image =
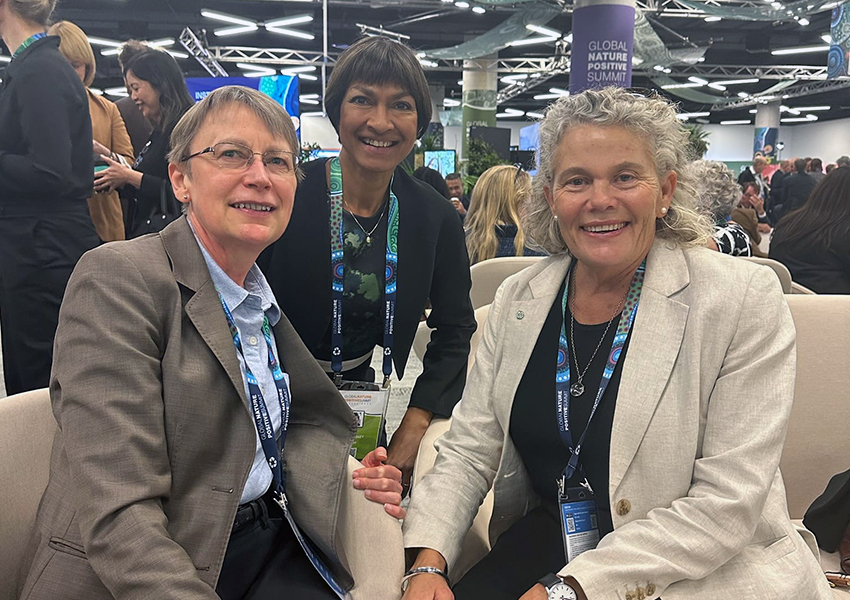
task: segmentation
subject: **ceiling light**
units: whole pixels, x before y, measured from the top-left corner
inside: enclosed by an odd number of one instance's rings
[[[709,83],[707,80],[698,77],[692,76],[691,76],[687,78],[689,81],[700,84],[701,85],[705,85]]]
[[[546,116],[542,113],[530,111],[526,112],[526,116],[532,118],[537,119],[541,119],[545,117]]]
[[[422,58],[418,58],[419,61],[422,66],[427,67],[434,68],[438,66],[438,63]]]
[[[166,38],[165,39],[155,40],[146,42],[147,45],[154,47],[160,48],[173,45],[175,43],[173,38]]]
[[[240,62],[235,64],[239,69],[247,70],[270,71],[275,71],[274,68],[262,65],[250,63],[242,63]]]
[[[220,37],[252,32],[258,30],[258,26],[255,24],[251,25],[241,26],[219,29],[214,31],[214,34]]]
[[[664,68],[662,73],[669,74],[672,72],[672,69],[668,68]]]
[[[533,96],[533,100],[546,100],[557,99],[565,96],[562,94],[549,93],[551,94],[541,94]]]
[[[12,58],[9,56],[0,56],[0,63],[7,63],[11,62]]]
[[[110,56],[117,55],[121,53],[122,49],[121,47],[111,47],[113,48],[109,48],[102,50],[101,51],[101,55],[106,56]]]
[[[444,98],[443,102],[443,106],[446,107],[456,107],[461,105],[461,102],[457,100],[449,98]]]
[[[93,93],[96,95],[101,96],[104,94],[104,90],[97,88],[89,87],[88,89]],[[0,57],[1,60],[3,58],[1,57]]]
[[[486,9],[480,6],[474,6],[471,11],[477,14],[482,14],[486,13]]]
[[[463,86],[463,80],[458,80],[456,85]]]
[[[736,95],[741,98],[747,98],[751,95],[745,92],[740,92]]]
[[[802,18],[797,22],[802,26],[808,26],[810,23],[810,21],[806,18]]]
[[[722,17],[718,16],[709,16],[704,18],[705,23],[706,22],[718,22],[722,20]]]
[[[756,114],[758,113],[758,109],[750,109],[748,112],[751,114]]]
[[[800,115],[800,111],[794,108],[791,108],[787,106],[783,105],[781,106],[780,107],[780,113],[785,112],[787,112],[794,115]]]
[[[118,87],[108,88],[104,89],[104,93],[111,96],[116,96],[125,97],[129,96],[128,91],[127,93],[126,87],[120,86],[122,87]]]
[[[661,89],[669,90],[670,89],[696,88],[704,86],[703,84],[691,82],[685,83],[678,83],[663,85],[662,84]]]
[[[818,111],[823,111],[830,110],[831,106],[809,106],[807,107],[794,107],[793,111],[794,110],[807,112]]]
[[[317,99],[320,97],[318,93],[311,93],[309,94],[301,94],[298,98],[305,99]]]
[[[571,94],[568,90],[560,88],[555,87],[551,87],[550,89],[549,87],[549,93],[556,94],[558,94],[562,96],[568,96]]]
[[[312,22],[315,18],[311,15],[307,14],[293,17],[283,18],[265,22],[265,27],[277,27],[289,25],[293,25]]]
[[[281,74],[297,74],[316,71],[317,67],[312,65],[304,65],[300,66],[287,67],[281,70]]]
[[[560,37],[562,34],[562,32],[553,29],[540,26],[536,25],[526,25],[526,29],[549,37]]]
[[[459,0],[454,3],[455,6],[462,9],[466,9],[470,7],[469,3],[463,0]]]
[[[660,65],[657,65],[653,66],[654,71],[655,70],[661,72],[664,70],[664,67]]]
[[[821,46],[806,46],[774,50],[770,53],[775,56],[808,53],[825,52],[829,50],[829,45],[823,45]]]
[[[107,46],[116,48],[120,48],[123,44],[120,42],[97,37],[87,36],[87,38],[90,44]]]
[[[680,113],[676,115],[678,119],[682,120],[686,120],[692,118],[701,117],[705,117],[710,116],[710,112],[695,112],[693,113]]]
[[[793,123],[806,122],[810,122],[818,118],[812,119],[807,118],[809,117],[796,117],[792,118],[779,119],[781,123]],[[809,116],[814,116],[813,114]]]
[[[830,10],[834,8],[840,4],[840,2],[831,2],[822,6],[821,6],[820,10],[824,11],[825,10]]]
[[[502,83],[511,84],[515,84],[519,82],[528,78],[528,74],[513,74],[507,75],[499,79]]]
[[[821,38],[824,42],[828,44],[832,44],[832,38],[830,34],[825,34],[821,36]]]
[[[632,56],[632,64],[633,66],[637,66],[641,65],[644,61],[644,60],[636,56]]]
[[[526,112],[513,109],[506,109],[505,112],[497,113],[496,116],[498,118],[512,118],[524,116]]]
[[[298,74],[293,74],[295,75],[300,79],[302,79],[310,81],[318,81],[318,77],[316,76],[304,73],[296,73]],[[282,73],[282,74],[287,75],[286,73]]]
[[[175,58],[184,59],[190,58],[189,57],[189,55],[183,52],[170,50],[165,50],[168,54]]]
[[[723,85],[717,82],[713,82],[708,84],[708,87],[721,91],[725,91],[726,87]]]
[[[321,111],[315,111],[313,112],[307,112],[301,113],[301,117],[323,117],[326,115]]]
[[[699,63],[705,62],[705,57],[703,56],[701,56],[697,58],[697,62],[701,62]]]
[[[572,44],[573,40],[573,34],[571,33],[567,34],[569,35],[564,36],[564,40],[568,43]]]
[[[453,2],[453,0],[440,0],[444,3],[448,4]]]
[[[300,102],[301,104],[314,105],[319,105],[320,101],[319,100],[309,99],[301,99]]]
[[[270,26],[266,26],[266,30],[272,33],[289,36],[307,40],[314,40],[315,36],[312,34],[286,28],[276,27]]]
[[[515,47],[540,43],[550,43],[555,41],[559,38],[555,37],[549,36],[547,37],[531,37],[519,40],[516,40],[510,43],[509,42],[509,46]]]
[[[751,124],[751,120],[728,120],[726,121],[721,121],[720,124],[723,125],[742,125]]]
[[[777,1],[778,2],[772,2],[771,5],[773,8],[777,10],[781,8],[781,3]]]
[[[276,70],[271,70],[269,71],[247,71],[243,72],[243,77],[267,77],[276,75]]]
[[[202,9],[200,14],[204,17],[228,23],[245,26],[256,25],[254,21],[206,9]]]

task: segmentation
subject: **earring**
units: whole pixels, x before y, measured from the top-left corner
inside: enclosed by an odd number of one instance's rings
[[[183,195],[183,200],[188,200],[188,195],[186,194]]]
[[[662,215],[666,215],[668,211],[668,208],[666,207],[662,207],[661,210]]]
[[[560,220],[559,219],[557,215],[553,215],[554,220],[556,221]]]

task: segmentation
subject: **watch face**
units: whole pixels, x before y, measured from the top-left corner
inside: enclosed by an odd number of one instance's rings
[[[577,595],[573,588],[566,584],[561,583],[553,586],[548,590],[548,596],[549,600],[577,600]]]

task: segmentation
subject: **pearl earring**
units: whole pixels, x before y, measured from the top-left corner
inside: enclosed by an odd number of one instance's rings
[[[666,207],[662,207],[661,210],[662,215],[666,215],[668,211],[668,208]]]
[[[183,200],[188,200],[188,195],[186,194],[183,195]]]
[[[554,220],[557,221],[559,220],[557,215],[553,215]]]

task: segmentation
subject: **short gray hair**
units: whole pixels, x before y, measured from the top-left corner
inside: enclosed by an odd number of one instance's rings
[[[274,137],[281,138],[287,143],[294,155],[296,167],[296,174],[299,180],[302,176],[298,163],[300,147],[294,125],[291,118],[282,106],[263,93],[243,86],[224,86],[211,92],[199,102],[190,108],[178,122],[171,135],[171,149],[167,157],[169,163],[181,166],[182,170],[191,174],[190,165],[180,161],[191,154],[190,149],[196,135],[210,115],[232,105],[242,105],[247,107],[263,122]]]
[[[697,198],[699,207],[716,223],[723,221],[730,215],[733,207],[741,199],[742,193],[741,188],[732,172],[725,163],[717,161],[698,160],[691,163],[691,173],[697,185]]]
[[[713,231],[712,222],[697,208],[693,179],[687,166],[689,160],[688,135],[678,119],[673,105],[659,96],[647,97],[631,93],[622,88],[610,87],[597,90],[588,90],[576,95],[561,98],[549,106],[540,124],[537,155],[538,173],[534,181],[534,189],[524,217],[524,229],[534,247],[552,254],[568,251],[546,199],[543,188],[552,186],[559,144],[564,135],[572,128],[583,125],[606,127],[616,126],[625,128],[647,143],[654,157],[658,178],[663,179],[670,170],[677,174],[678,182],[667,214],[656,222],[656,236],[680,246],[704,246]]]

